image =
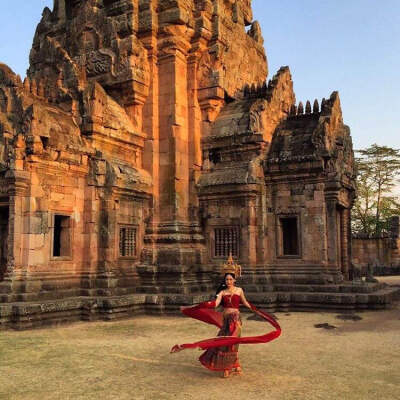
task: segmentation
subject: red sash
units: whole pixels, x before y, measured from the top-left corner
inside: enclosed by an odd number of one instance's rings
[[[277,321],[270,315],[262,311],[257,309],[254,305],[250,304],[252,311],[265,320],[275,328],[275,330],[260,336],[244,337],[217,337],[187,344],[175,345],[171,350],[171,354],[185,349],[194,348],[200,348],[204,350],[215,347],[229,346],[239,344],[252,344],[267,343],[277,338],[281,335],[281,328]],[[215,306],[215,301],[213,302],[207,302],[188,308],[181,310],[185,315],[216,326],[222,329],[223,318],[221,313],[214,310]]]

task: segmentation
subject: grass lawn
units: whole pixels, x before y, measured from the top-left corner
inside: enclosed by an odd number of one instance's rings
[[[20,332],[0,331],[0,399],[21,399],[36,400],[59,399],[147,399],[194,399],[199,400],[222,399],[237,400],[290,399],[310,400],[314,399],[337,400],[400,399],[400,303],[388,311],[357,313],[361,319],[352,320],[334,313],[276,313],[284,333],[280,338],[270,344],[241,346],[240,354],[244,375],[221,379],[219,375],[201,367],[197,359],[201,352],[191,350],[169,355],[171,345],[213,337],[216,332],[215,328],[187,318],[143,316],[116,322],[79,323],[62,327]],[[269,328],[269,324],[249,318],[252,314],[243,314],[243,335],[255,335],[265,333]],[[314,327],[321,324],[322,328]]]

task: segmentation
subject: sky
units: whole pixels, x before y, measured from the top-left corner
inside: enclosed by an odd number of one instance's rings
[[[326,98],[335,90],[339,90],[345,123],[351,128],[355,149],[365,148],[374,143],[400,149],[400,0],[253,0],[254,19],[259,21],[262,28],[269,65],[269,79],[283,65],[288,65],[292,72],[297,100],[302,101]],[[53,0],[0,0],[0,61],[5,63],[24,78],[28,65],[29,52],[35,29],[45,5],[52,8]]]

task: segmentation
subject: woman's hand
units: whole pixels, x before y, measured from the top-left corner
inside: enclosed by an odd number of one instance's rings
[[[215,302],[215,308],[216,308],[220,305],[222,298],[222,292],[220,292],[217,296]]]
[[[174,345],[170,351],[170,353],[176,353],[181,351],[185,349],[179,345],[175,345],[175,347]]]

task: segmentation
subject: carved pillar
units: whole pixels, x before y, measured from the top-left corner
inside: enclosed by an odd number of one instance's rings
[[[145,122],[145,130],[153,133],[153,139],[147,146],[147,154],[151,156],[146,162],[146,169],[153,170],[154,194],[155,216],[146,228],[145,247],[142,253],[143,265],[139,273],[148,280],[149,266],[176,265],[177,281],[184,281],[185,269],[188,266],[201,264],[204,257],[204,238],[201,234],[197,213],[189,213],[191,202],[190,192],[193,177],[194,161],[199,155],[192,146],[196,146],[196,137],[193,131],[196,130],[196,116],[189,116],[189,109],[194,103],[188,98],[194,94],[190,90],[188,61],[190,45],[186,26],[169,26],[158,39],[157,49],[153,48],[153,53],[157,51],[157,56],[152,60],[153,70],[158,75],[154,78],[151,96],[144,111],[156,117],[152,122]],[[164,276],[158,276],[158,269],[153,269],[153,281],[162,280]],[[155,43],[146,38],[146,44],[148,48]]]
[[[160,214],[160,221],[167,223],[174,223],[188,221],[189,189],[189,146],[188,123],[187,62],[187,52],[189,48],[189,43],[178,39],[179,31],[173,36],[166,38],[161,43],[159,57],[159,109],[160,149],[159,172]],[[183,31],[179,34],[183,37]]]
[[[98,262],[95,286],[96,286],[98,295],[105,296],[110,296],[115,295],[116,284],[117,280],[115,270],[116,252],[114,239],[116,236],[116,218],[115,201],[112,195],[104,192],[100,194],[100,207],[98,241]]]
[[[338,256],[337,252],[338,248],[337,238],[338,234],[337,235],[338,230],[337,221],[337,202],[335,198],[327,198],[326,201],[327,225],[327,240],[328,266],[338,266]]]
[[[116,223],[117,219],[116,215],[115,200],[114,196],[102,190],[100,204],[100,213],[99,220],[100,218],[99,235],[99,268],[98,272],[102,273],[112,271],[115,264],[116,255],[115,242],[114,238],[116,237]]]
[[[148,52],[148,59],[150,71],[150,75],[152,76],[151,83],[149,90],[149,94],[143,110],[143,131],[146,135],[144,150],[143,167],[151,174],[153,181],[153,208],[152,224],[159,222],[159,134],[159,88],[158,71],[157,48],[157,40],[151,31],[149,36],[142,39],[143,42]]]
[[[347,280],[349,271],[348,246],[349,241],[348,238],[348,209],[340,209],[340,227],[341,255],[341,272]]]
[[[191,94],[188,98],[188,111],[189,148],[189,214],[191,219],[195,219],[198,214],[199,203],[196,186],[198,180],[200,176],[202,163],[201,140],[202,129],[201,128],[202,120],[200,108],[198,103],[197,92],[198,87],[197,76],[197,66],[198,58],[194,53],[188,57],[188,93]]]
[[[29,173],[25,171],[9,170],[5,175],[8,187],[9,203],[8,249],[7,260],[7,268],[6,275],[12,276],[15,272],[15,268],[21,268],[24,266],[22,248],[23,217],[24,207],[24,199],[27,195],[30,177]]]
[[[342,211],[342,230],[343,244],[342,249],[343,253],[342,260],[343,260],[342,265],[342,272],[345,278],[345,279],[349,279],[349,275],[351,259],[351,210],[347,208]]]
[[[258,237],[257,236],[258,232],[257,225],[257,208],[256,206],[257,202],[257,198],[250,198],[246,203],[247,208],[248,212],[247,220],[247,258],[246,262],[250,265],[255,265],[257,262],[257,241]]]

